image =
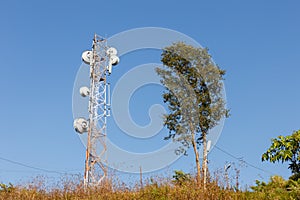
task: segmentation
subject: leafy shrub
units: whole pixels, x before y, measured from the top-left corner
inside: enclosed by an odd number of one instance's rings
[[[186,183],[191,181],[191,175],[183,172],[184,171],[178,170],[180,171],[175,170],[173,177],[173,181],[175,184],[176,185],[180,185],[180,186]]]
[[[15,188],[10,182],[8,185],[1,183],[0,186],[0,194],[1,192],[5,192],[9,193],[14,191],[15,189]]]
[[[253,186],[250,188],[262,198],[271,199],[289,199],[300,200],[300,178],[296,181],[289,179],[290,180],[285,180],[280,176],[272,176],[269,183],[261,182],[257,180],[256,182],[256,186]]]

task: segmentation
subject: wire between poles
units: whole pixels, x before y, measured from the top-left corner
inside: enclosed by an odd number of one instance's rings
[[[1,160],[17,165],[32,169],[45,172],[50,173],[54,173],[62,175],[63,174],[68,174],[65,172],[60,172],[52,170],[45,169],[38,167],[36,167],[29,165],[19,162],[15,161],[2,157],[0,157],[0,161]]]
[[[214,147],[222,152],[235,159],[242,162],[247,165],[258,170],[262,171],[271,175],[273,175],[275,174],[271,172],[258,167],[246,161],[241,157],[242,158],[237,157],[230,153],[226,151],[215,145]]]

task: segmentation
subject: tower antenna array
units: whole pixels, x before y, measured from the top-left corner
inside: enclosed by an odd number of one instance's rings
[[[107,176],[107,148],[106,144],[107,128],[107,117],[110,113],[109,112],[110,106],[109,99],[107,99],[110,88],[107,82],[107,75],[112,73],[112,66],[118,64],[119,60],[117,56],[117,51],[115,48],[107,46],[107,40],[95,34],[93,39],[92,50],[83,52],[82,57],[83,62],[89,65],[90,69],[90,87],[85,86],[80,88],[80,93],[82,97],[89,97],[89,104],[88,109],[89,115],[89,119],[85,119],[81,117],[74,120],[74,125],[75,131],[81,134],[87,131],[86,155],[84,177],[84,187],[95,186],[99,186]]]

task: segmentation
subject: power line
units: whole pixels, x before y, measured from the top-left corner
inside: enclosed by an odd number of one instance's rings
[[[39,173],[41,172],[36,170],[34,171],[29,169],[27,170],[20,170],[6,169],[1,168],[0,171],[0,173],[4,173],[2,172],[7,173],[29,173],[30,174],[35,173]]]
[[[249,166],[258,170],[262,171],[271,175],[273,175],[275,174],[267,170],[265,170],[250,163],[246,161],[241,157],[234,156],[234,155],[230,153],[215,145],[214,147],[222,152],[235,159],[241,162],[242,162],[248,166]]]
[[[11,160],[3,157],[0,157],[0,161],[1,160],[17,165],[32,169],[45,172],[48,173],[54,173],[62,175],[62,174],[66,174],[66,172],[62,172],[51,170],[45,169],[38,167],[36,167],[29,165],[16,161]]]
[[[32,169],[45,172],[48,173],[53,173],[62,175],[63,174],[71,174],[66,172],[61,172],[53,170],[50,170],[26,164],[16,161],[2,157],[0,157],[0,161],[1,160],[17,165],[31,169]],[[265,170],[250,163],[246,161],[241,157],[238,157],[221,148],[216,145],[214,147],[220,151],[237,160],[241,162],[242,162],[248,166],[249,166],[258,170],[262,171],[271,175],[275,174],[267,170]],[[146,156],[141,159],[146,158],[150,156]],[[70,171],[78,171],[76,170],[67,170]],[[131,161],[135,160],[137,159],[131,159]],[[166,150],[166,152],[170,151],[171,150]]]

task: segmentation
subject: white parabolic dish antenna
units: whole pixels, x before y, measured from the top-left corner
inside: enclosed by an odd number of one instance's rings
[[[89,65],[90,63],[92,52],[93,51],[84,51],[82,54],[82,58],[83,62]]]
[[[82,118],[78,118],[74,120],[74,124],[73,124],[75,131],[81,134],[88,131],[88,121],[86,119]]]
[[[110,56],[115,55],[117,55],[117,51],[116,48],[112,47],[110,47],[107,51],[106,53]]]
[[[113,66],[117,65],[118,64],[120,60],[119,57],[115,56],[117,55],[113,55],[110,57],[110,61]]]
[[[89,88],[85,86],[83,87],[81,87],[80,90],[80,94],[82,97],[86,97],[89,96],[90,92]]]

